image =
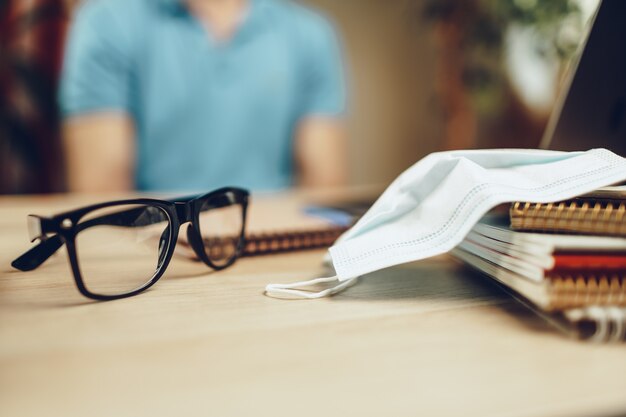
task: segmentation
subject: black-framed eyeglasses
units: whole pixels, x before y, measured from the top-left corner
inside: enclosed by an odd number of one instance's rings
[[[40,243],[12,262],[12,266],[21,271],[33,270],[41,265],[65,244],[74,278],[79,291],[85,296],[97,300],[112,300],[135,295],[154,285],[164,273],[173,255],[181,225],[189,223],[185,236],[198,258],[215,270],[220,270],[232,265],[241,253],[245,244],[245,224],[249,193],[242,189],[227,186],[204,195],[168,200],[141,198],[101,203],[47,217],[29,215],[29,232],[31,241],[40,240]]]

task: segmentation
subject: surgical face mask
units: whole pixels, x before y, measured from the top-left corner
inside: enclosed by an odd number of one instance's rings
[[[481,150],[441,152],[429,155],[408,169],[393,182],[363,217],[329,249],[336,276],[289,284],[271,284],[266,287],[266,295],[317,298],[336,293],[355,283],[358,276],[399,264],[415,261],[444,253],[458,245],[481,217],[498,204],[515,201],[547,203],[571,198],[626,179],[626,160],[605,149],[596,149],[585,152],[565,152],[538,150]],[[320,292],[302,291],[302,287],[321,282],[336,282],[336,286]]]

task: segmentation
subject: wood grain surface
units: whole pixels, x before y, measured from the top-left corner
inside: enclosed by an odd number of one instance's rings
[[[75,288],[64,253],[60,253],[32,273],[11,270],[10,261],[29,247],[25,216],[30,213],[48,214],[111,198],[102,196],[0,197],[0,416],[233,416],[256,415],[290,416],[337,415],[381,416],[452,415],[475,416],[537,416],[616,415],[626,412],[626,347],[622,345],[594,345],[567,339],[481,277],[445,256],[369,274],[357,285],[332,298],[309,301],[275,300],[262,295],[264,284],[311,278],[326,273],[321,264],[323,250],[242,259],[230,269],[217,273],[181,257],[174,259],[163,279],[145,294],[112,302],[93,302],[81,296]],[[315,199],[309,194],[256,195],[251,206],[251,228],[270,229],[298,225],[301,205]],[[112,258],[102,268],[111,267]]]

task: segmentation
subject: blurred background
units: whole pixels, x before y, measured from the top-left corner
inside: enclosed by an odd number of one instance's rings
[[[506,147],[537,147],[570,60],[584,36],[586,25],[599,0],[385,0],[307,0],[302,2],[321,11],[334,23],[342,40],[349,77],[348,133],[350,142],[350,184],[386,184],[426,154],[437,150]],[[65,33],[78,0],[0,0],[0,194],[61,192],[65,190],[63,153],[60,140],[56,93]]]

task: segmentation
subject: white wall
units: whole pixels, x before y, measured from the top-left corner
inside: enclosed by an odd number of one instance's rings
[[[354,184],[377,183],[388,183],[401,172],[424,155],[437,149],[441,131],[442,119],[434,91],[434,52],[429,30],[418,14],[422,1],[392,0],[308,0],[304,2],[323,12],[334,21],[343,40],[347,57],[350,79],[351,101],[348,125],[350,137],[351,161],[351,180]]]

